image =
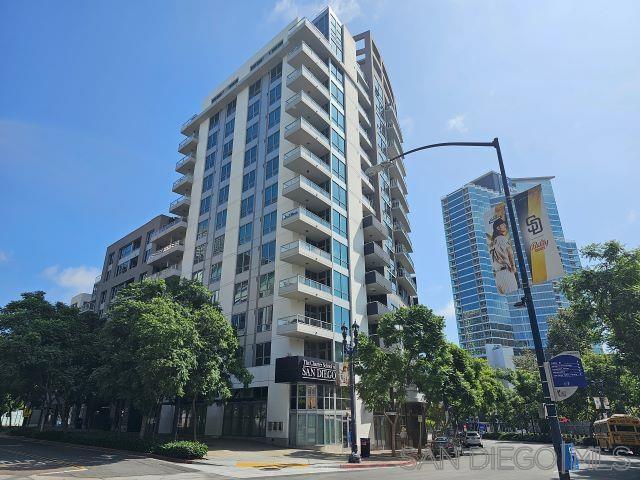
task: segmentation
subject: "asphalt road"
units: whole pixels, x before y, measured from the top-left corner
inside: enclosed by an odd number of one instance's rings
[[[439,461],[427,458],[422,461],[402,467],[367,469],[353,469],[317,467],[287,468],[245,468],[228,464],[224,466],[212,461],[193,464],[180,464],[124,453],[114,453],[94,448],[60,444],[39,443],[15,437],[0,437],[0,479],[113,479],[124,480],[145,479],[194,480],[232,478],[279,478],[292,480],[314,478],[321,480],[342,480],[346,478],[357,480],[374,480],[378,479],[411,480],[415,479],[444,480],[468,479],[473,480],[547,480],[557,478],[551,450],[541,445],[485,441],[485,451],[475,450],[456,461]],[[624,457],[618,458],[608,455],[585,457],[587,451],[581,450],[582,459],[580,472],[572,472],[572,479],[602,480],[607,479],[623,480],[640,479],[640,457]]]

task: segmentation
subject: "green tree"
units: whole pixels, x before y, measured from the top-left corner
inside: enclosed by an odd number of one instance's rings
[[[72,392],[77,376],[77,367],[74,361],[74,353],[76,342],[76,330],[79,326],[78,310],[59,302],[53,305],[45,299],[45,293],[41,291],[22,293],[20,300],[12,301],[0,310],[0,362],[3,366],[3,379],[15,397],[31,404],[38,404],[42,406],[39,428],[43,430],[45,422],[54,401],[61,407],[63,418],[66,411],[66,402]]]
[[[94,377],[105,393],[111,394],[113,398],[128,399],[143,415],[140,437],[144,436],[148,419],[156,417],[159,406],[164,399],[183,395],[190,373],[196,366],[196,356],[192,348],[198,341],[193,314],[175,301],[168,291],[164,281],[145,280],[139,283],[132,283],[121,290],[112,304],[102,334],[103,349],[102,354],[103,366],[97,369]]]
[[[640,379],[640,248],[628,250],[617,241],[610,241],[603,244],[593,244],[582,249],[581,253],[589,263],[588,268],[574,273],[563,280],[561,288],[571,303],[572,315],[566,318],[572,328],[585,329],[594,333],[597,340],[604,342],[617,352],[619,359],[636,377]]]
[[[246,388],[253,378],[244,366],[239,355],[239,344],[230,322],[223,316],[218,307],[211,302],[212,294],[204,285],[196,281],[183,279],[178,283],[171,283],[168,288],[170,293],[177,302],[188,311],[194,322],[197,338],[191,347],[196,361],[189,371],[188,380],[185,386],[185,393],[192,398],[191,412],[193,432],[193,440],[197,439],[197,419],[196,404],[199,398],[208,402],[228,400],[232,393],[232,382],[234,378],[241,382]]]

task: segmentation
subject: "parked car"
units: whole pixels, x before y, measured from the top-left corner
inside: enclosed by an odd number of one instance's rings
[[[433,452],[435,456],[441,456],[444,451],[451,457],[456,457],[462,454],[462,448],[459,443],[455,438],[443,436],[435,437],[433,444]]]
[[[468,431],[464,433],[463,441],[463,445],[468,448],[475,447],[482,447],[482,442],[480,434],[476,431]]]

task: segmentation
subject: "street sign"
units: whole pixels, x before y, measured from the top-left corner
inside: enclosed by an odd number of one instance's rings
[[[608,398],[607,397],[603,397],[603,406],[605,410],[610,410],[610,403]]]
[[[549,368],[553,384],[556,388],[563,387],[586,387],[587,383],[582,363],[578,352],[564,352],[549,359]]]
[[[418,415],[418,423],[422,423],[423,419],[422,415]]]
[[[598,410],[602,408],[602,402],[600,397],[592,397],[595,405],[595,408]]]

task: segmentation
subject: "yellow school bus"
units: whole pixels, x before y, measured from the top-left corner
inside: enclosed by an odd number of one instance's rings
[[[640,418],[621,414],[614,414],[611,417],[594,422],[594,435],[598,445],[601,449],[608,450],[612,450],[619,446],[625,446],[632,450],[637,454],[640,449]]]

